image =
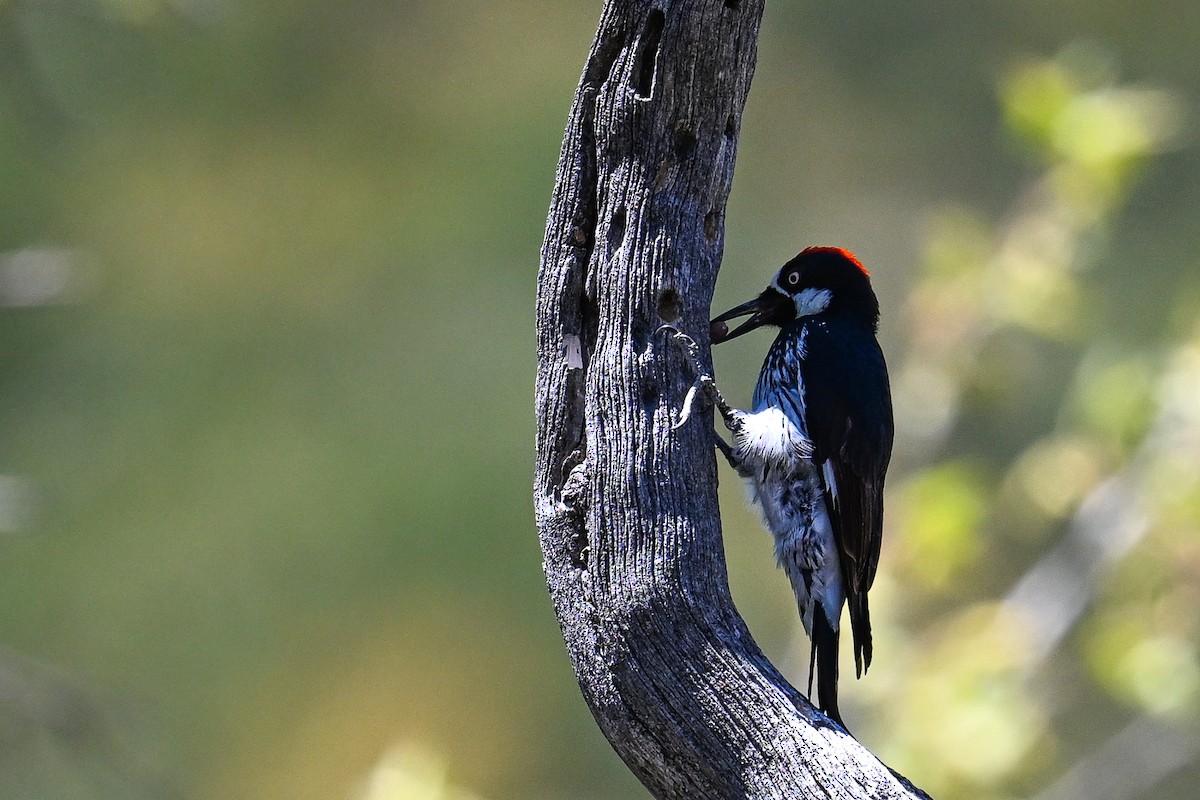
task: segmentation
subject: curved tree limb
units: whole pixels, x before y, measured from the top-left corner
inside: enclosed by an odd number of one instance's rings
[[[584,697],[606,737],[638,777],[657,798],[925,798],[819,713],[774,668],[756,646],[730,598],[722,549],[712,432],[708,419],[695,418],[677,431],[670,428],[694,376],[679,352],[653,333],[666,322],[697,336],[707,358],[709,305],[723,246],[723,214],[732,178],[739,123],[754,67],[762,0],[607,0],[568,122],[542,251],[537,304],[538,371],[535,506],[550,593]]]

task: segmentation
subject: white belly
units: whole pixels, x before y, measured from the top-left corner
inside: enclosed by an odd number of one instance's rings
[[[778,408],[769,407],[743,416],[743,428],[735,438],[734,447],[741,464],[740,471],[750,484],[754,500],[760,507],[767,527],[773,535],[777,560],[789,577],[806,631],[811,635],[815,603],[821,603],[827,619],[837,631],[845,597],[837,547],[825,501],[821,471],[811,459],[811,443]]]

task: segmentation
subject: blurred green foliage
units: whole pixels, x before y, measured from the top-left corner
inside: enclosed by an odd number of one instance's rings
[[[577,693],[545,594],[530,507],[533,282],[562,126],[599,10],[599,3],[241,2],[221,0],[0,1],[0,701],[0,796],[28,798],[605,798],[645,796],[597,733]],[[885,307],[882,335],[892,369],[898,430],[884,559],[874,596],[879,654],[869,676],[844,688],[846,717],[867,745],[938,798],[1085,797],[1074,778],[1130,731],[1154,730],[1157,760],[1132,751],[1121,797],[1194,797],[1200,690],[1200,235],[1200,161],[1193,142],[1200,5],[935,3],[769,5],[757,75],[746,116],[717,306],[743,301],[781,261],[809,243],[848,245],[871,267]],[[760,643],[801,684],[808,659],[784,578],[774,579],[768,542],[734,480],[725,480],[723,504],[733,591]],[[726,392],[745,402],[767,343],[751,336],[715,354]]]

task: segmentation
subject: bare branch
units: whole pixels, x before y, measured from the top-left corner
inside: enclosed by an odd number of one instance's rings
[[[694,376],[679,351],[653,335],[666,322],[694,336],[708,359],[708,311],[722,250],[725,205],[732,179],[739,123],[752,76],[763,0],[705,0],[701,2],[610,0],[605,7],[568,121],[542,254],[537,306],[538,368],[535,506],[550,592],[584,697],[610,743],[657,798],[925,798],[819,713],[768,663],[733,607],[723,560],[711,423],[698,414],[676,431],[671,428]]]

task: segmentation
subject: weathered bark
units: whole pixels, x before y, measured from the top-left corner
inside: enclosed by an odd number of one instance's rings
[[[727,583],[715,486],[717,477],[711,428],[703,414],[676,432],[670,425],[694,376],[677,350],[653,334],[662,323],[674,322],[708,348],[708,311],[723,246],[723,213],[732,178],[739,123],[753,71],[762,0],[608,0],[568,121],[542,253],[537,306],[538,364],[535,505],[550,592],[584,697],[609,742],[657,798],[924,798],[815,710],[762,655],[733,606]]]

